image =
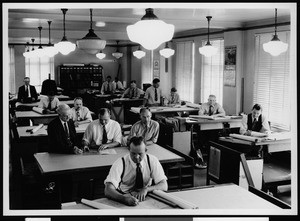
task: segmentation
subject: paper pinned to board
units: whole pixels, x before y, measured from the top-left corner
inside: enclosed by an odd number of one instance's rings
[[[116,207],[111,206],[101,203],[85,199],[81,199],[81,203],[82,203],[91,207],[98,209],[116,209]]]
[[[177,197],[172,195],[172,194],[164,192],[160,190],[154,190],[153,192],[154,194],[159,196],[171,202],[176,204],[179,207],[183,209],[198,209],[198,206],[194,204]]]

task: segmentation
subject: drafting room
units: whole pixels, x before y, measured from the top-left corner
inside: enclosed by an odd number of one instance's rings
[[[5,74],[3,78],[3,111],[4,199],[4,211],[8,214],[17,211],[43,211],[47,214],[55,210],[57,214],[98,214],[160,215],[167,211],[171,214],[200,215],[204,211],[216,210],[215,215],[223,213],[253,215],[295,214],[297,207],[297,165],[296,38],[296,3],[262,3],[218,4],[188,3],[169,4],[63,3],[15,4],[3,3],[4,32],[3,65]]]

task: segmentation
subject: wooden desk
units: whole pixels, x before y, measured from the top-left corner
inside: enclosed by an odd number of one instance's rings
[[[58,114],[40,114],[34,111],[16,111],[15,113],[17,118],[31,119],[33,123],[33,125],[44,124],[49,124],[52,120],[58,116]]]
[[[186,190],[170,192],[169,193],[174,196],[183,200],[191,203],[198,206],[200,208],[192,211],[195,214],[200,214],[202,209],[216,209],[227,210],[250,209],[249,214],[254,212],[250,210],[256,210],[254,211],[260,214],[265,211],[272,212],[284,211],[281,208],[266,200],[256,195],[241,187],[234,184],[224,184],[222,185],[209,186],[198,188],[193,188]],[[127,206],[121,203],[104,198],[98,199],[94,201],[111,206],[116,207],[116,209],[129,209],[133,214],[135,209],[178,209],[179,214],[183,210],[177,207],[172,207],[149,196],[147,196],[146,201],[138,203],[140,204],[134,207],[130,206]],[[71,210],[76,209],[94,209],[86,205],[80,203],[78,204],[73,203],[73,205],[63,206],[62,209],[67,209]]]
[[[230,126],[228,127],[231,128],[239,128],[241,125],[242,119],[234,119],[227,117],[225,118],[218,118],[213,120],[209,119],[201,119],[187,118],[186,123],[187,125],[191,125],[191,126],[195,125],[199,125],[201,131],[202,130],[209,130],[224,129],[224,125]]]
[[[268,145],[268,152],[272,152],[289,151],[291,150],[291,133],[289,132],[282,132],[280,133],[273,133],[269,136],[270,140],[266,140],[255,142],[239,139],[231,137],[220,137],[219,140],[220,141],[226,144],[231,144],[237,147],[239,146],[242,152],[242,147],[248,146],[251,150],[251,147],[256,146]]]
[[[149,108],[152,114],[162,114],[166,113],[181,112],[189,112],[198,111],[198,109],[196,108],[189,107],[185,106],[175,107],[160,106],[156,107],[151,107]],[[131,110],[134,113],[139,114],[141,108],[139,107],[132,107]]]
[[[33,107],[38,107],[39,103],[40,102],[26,103],[16,102],[15,106],[17,110],[32,110]],[[64,101],[60,101],[60,103],[64,103],[70,106],[71,107],[75,106],[74,105],[74,101],[72,100],[62,100]]]

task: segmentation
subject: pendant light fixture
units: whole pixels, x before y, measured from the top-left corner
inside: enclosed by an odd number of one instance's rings
[[[123,53],[119,52],[119,48],[118,45],[119,41],[115,41],[117,42],[117,48],[116,52],[112,53],[112,57],[113,56],[118,59],[122,57],[123,55]]]
[[[213,16],[206,16],[208,23],[208,39],[206,45],[200,48],[199,49],[199,53],[205,56],[206,57],[210,57],[216,54],[218,49],[211,45],[211,44],[209,40],[209,27],[210,21],[212,17]]]
[[[159,52],[161,56],[166,57],[164,58],[168,58],[173,55],[174,55],[175,51],[176,50],[174,50],[170,48],[169,49],[168,43],[167,41],[165,48],[160,50]]]
[[[28,58],[30,53],[30,50],[29,50],[29,42],[27,42],[26,46],[25,46],[25,49],[26,51],[23,53],[23,55],[25,58]],[[27,49],[27,50],[26,49]]]
[[[133,52],[133,54],[136,58],[140,59],[145,56],[146,53],[142,50],[141,51],[141,47],[140,44],[137,50]]]
[[[100,50],[100,52],[96,54],[96,57],[100,59],[102,59],[106,57],[106,54],[101,51],[103,50]]]
[[[54,46],[58,51],[64,55],[66,55],[75,50],[76,46],[75,44],[68,41],[65,34],[65,15],[68,10],[69,9],[61,9],[63,13],[63,26],[64,34],[62,39],[58,44],[57,42]]]
[[[135,42],[141,44],[145,49],[149,50],[153,50],[163,43],[169,41],[173,38],[175,26],[174,25],[165,23],[164,21],[158,19],[158,17],[153,13],[153,9],[151,8],[147,8],[146,11],[145,9],[146,13],[141,19],[141,20],[132,25],[127,26],[127,34],[129,38],[132,42]]]
[[[286,51],[287,51],[288,45],[288,44],[281,41],[280,40],[278,37],[277,32],[277,8],[275,8],[275,34],[273,36],[272,40],[267,43],[264,43],[263,46],[264,51],[268,52],[269,53],[273,56],[277,56]]]
[[[46,56],[45,55],[45,52],[41,44],[41,33],[42,27],[40,26],[38,27],[39,31],[39,35],[40,43],[38,49],[36,51],[36,56],[41,58],[42,57]]]
[[[34,43],[35,39],[31,39],[32,44],[32,48],[30,52],[27,54],[27,58],[32,58],[36,56],[36,51],[34,47]]]
[[[106,41],[104,40],[102,40],[95,34],[93,29],[92,28],[92,22],[93,24],[92,17],[92,9],[90,9],[90,27],[89,31],[85,37],[80,40],[76,40],[78,41],[76,43],[78,48],[83,50],[87,53],[92,54],[97,54],[99,51],[104,49],[106,45]]]
[[[48,46],[44,48],[45,54],[46,56],[51,57],[56,56],[54,55],[58,54],[58,50],[54,47],[55,46],[51,44],[50,30],[51,22],[53,21],[48,21],[49,31],[49,41]]]

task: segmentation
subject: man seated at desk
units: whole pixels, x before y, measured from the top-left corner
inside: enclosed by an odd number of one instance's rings
[[[216,96],[214,95],[209,95],[208,101],[207,103],[203,103],[200,107],[198,115],[206,115],[216,117],[221,116],[225,116],[226,114],[223,108],[220,104],[216,102]]]
[[[30,79],[29,77],[25,77],[24,80],[24,85],[20,87],[19,87],[17,100],[22,103],[27,103],[36,102],[38,98],[38,97],[35,86],[30,85]]]
[[[56,109],[58,108],[59,102],[58,98],[55,96],[55,92],[53,91],[48,91],[47,96],[43,96],[40,100],[39,105],[38,103],[38,108],[44,109],[43,110],[43,114],[52,114],[56,113]]]
[[[177,90],[174,86],[173,88],[171,88],[170,94],[167,98],[167,105],[170,106],[180,105],[181,104],[179,94],[178,95]]]
[[[73,120],[71,119],[70,108],[67,104],[61,103],[63,104],[59,104],[57,109],[58,117],[50,122],[47,130],[49,142],[49,152],[60,153],[71,153],[80,154],[83,152],[82,151],[79,147],[80,142],[78,142],[76,136],[76,132]]]
[[[118,77],[115,77],[115,79],[112,83],[114,84],[114,88],[119,91],[123,91],[124,89],[123,85],[121,81],[119,81]]]
[[[144,105],[147,106],[160,106],[161,104],[162,92],[160,87],[159,89],[160,84],[160,80],[158,78],[154,78],[156,79],[153,79],[152,86],[151,86],[146,90],[144,98]]]
[[[126,97],[130,99],[136,99],[140,98],[141,95],[145,93],[140,89],[138,87],[137,89],[136,82],[137,81],[133,80],[130,83],[130,87],[125,90],[122,96],[122,98]]]
[[[115,86],[111,80],[111,76],[107,76],[105,83],[104,81],[101,88],[101,94],[112,94],[114,93],[116,89]]]
[[[92,121],[88,126],[83,136],[83,140],[82,140],[84,148],[84,151],[89,151],[90,147],[92,149],[97,149],[98,151],[118,146],[121,144],[122,136],[121,128],[119,123],[117,121],[110,119],[110,113],[109,109],[105,108],[101,108],[99,112],[99,116],[98,114],[99,119]]]
[[[141,120],[135,123],[132,127],[130,131],[130,133],[128,137],[127,142],[129,142],[132,137],[136,136],[140,136],[144,138],[144,142],[146,145],[150,145],[156,143],[159,135],[159,124],[158,122],[151,119],[152,115],[149,108],[141,108],[140,111],[140,118]]]
[[[105,196],[110,199],[118,201],[130,206],[135,206],[141,201],[145,200],[147,193],[157,190],[167,191],[168,187],[167,181],[167,177],[165,176],[164,171],[160,163],[156,157],[150,154],[146,154],[147,148],[144,142],[142,137],[132,137],[129,143],[129,149],[130,153],[121,158],[117,159],[112,166],[106,179],[104,182],[105,184]]]
[[[87,107],[83,106],[83,102],[81,97],[76,97],[74,100],[74,106],[71,110],[71,112],[72,118],[76,127],[78,127],[78,125],[86,123],[89,123],[93,121],[92,118],[90,111]]]

